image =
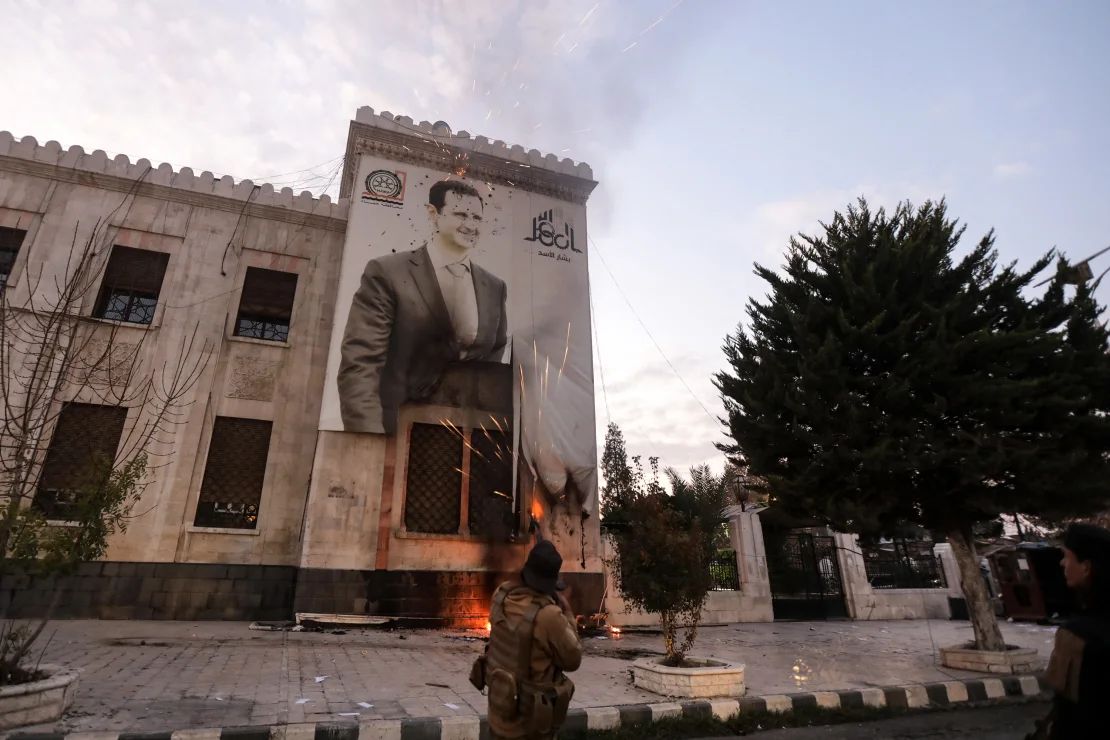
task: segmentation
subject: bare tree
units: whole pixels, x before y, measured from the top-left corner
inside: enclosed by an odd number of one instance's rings
[[[15,561],[22,568],[61,570],[104,555],[110,534],[125,529],[133,506],[157,469],[172,455],[172,430],[183,421],[195,387],[205,369],[210,352],[209,343],[198,341],[198,325],[185,332],[172,359],[155,363],[145,346],[154,331],[129,331],[119,322],[99,320],[85,315],[95,298],[111,252],[105,220],[100,220],[85,239],[76,226],[65,261],[30,260],[18,281],[0,288],[0,554],[0,573],[10,572]],[[74,521],[62,531],[50,526],[34,503],[51,436],[67,402],[88,403],[129,409],[128,420],[112,459],[92,460],[68,497],[76,503]],[[42,625],[24,633],[13,650],[0,649],[0,669],[17,665],[42,629]]]

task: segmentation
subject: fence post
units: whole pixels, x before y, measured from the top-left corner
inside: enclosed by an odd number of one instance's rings
[[[743,597],[745,616],[744,621],[773,621],[770,584],[768,574],[766,554],[761,523],[757,511],[745,510],[740,506],[730,506],[724,512],[729,522],[730,539],[735,553],[740,591]]]
[[[875,604],[874,592],[868,580],[858,536],[853,534],[834,532],[833,534],[841,575],[847,611],[851,619],[868,619]]]
[[[935,555],[939,559],[944,573],[948,597],[960,599],[964,598],[962,588],[962,581],[957,563],[949,543],[944,542],[934,544],[933,549]]]

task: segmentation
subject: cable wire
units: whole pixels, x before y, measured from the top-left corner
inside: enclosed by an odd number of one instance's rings
[[[688,384],[668,357],[634,307],[617,280],[593,238],[587,235],[590,245],[596,251],[601,262],[629,309],[667,365],[682,384],[690,395],[712,421],[716,422],[720,420],[712,414]]]

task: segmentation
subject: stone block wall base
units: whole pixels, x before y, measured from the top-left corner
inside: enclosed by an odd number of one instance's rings
[[[78,673],[55,665],[42,665],[39,669],[47,674],[47,678],[27,683],[0,687],[0,731],[6,731],[18,727],[55,721],[60,718],[73,703],[78,685]]]
[[[660,695],[689,698],[738,697],[745,693],[745,666],[741,664],[732,664],[705,658],[689,657],[687,661],[696,665],[689,667],[670,667],[661,665],[656,658],[645,658],[635,661],[632,669],[635,686]]]
[[[1037,669],[1039,661],[1036,649],[1015,648],[1002,651],[993,651],[981,650],[959,646],[941,648],[941,661],[944,666],[957,669],[1007,675],[1031,673]]]

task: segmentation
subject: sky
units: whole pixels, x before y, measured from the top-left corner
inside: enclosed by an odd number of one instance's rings
[[[0,130],[159,162],[334,195],[349,122],[360,105],[413,117],[590,163],[600,184],[588,203],[599,440],[609,419],[622,427],[631,453],[659,457],[665,467],[724,463],[713,443],[726,440],[712,374],[726,368],[720,346],[744,318],[745,302],[766,292],[752,265],[779,266],[792,233],[811,233],[861,195],[875,206],[946,197],[950,214],[967,225],[967,246],[993,227],[1002,259],[1027,264],[1054,245],[1075,260],[1110,244],[1110,2],[753,2],[718,0],[414,0],[284,0],[225,2],[0,0],[5,29],[0,68],[6,70]],[[1093,264],[1096,274],[1110,266],[1109,253]],[[1101,287],[1099,299],[1110,303],[1110,286]]]

